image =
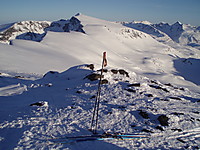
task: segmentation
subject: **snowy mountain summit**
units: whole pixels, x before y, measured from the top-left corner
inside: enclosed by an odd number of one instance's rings
[[[143,149],[199,149],[200,133],[200,106],[200,82],[199,78],[200,70],[199,32],[198,28],[178,22],[172,25],[165,23],[155,24],[145,21],[125,23],[106,21],[81,14],[77,14],[69,19],[63,19],[51,22],[43,21],[25,21],[0,26],[0,133],[0,149],[56,149],[81,150],[108,149],[112,150]],[[142,137],[132,140],[107,139],[83,140],[74,141],[65,138],[77,136],[81,138],[93,134],[90,130],[95,102],[99,85],[101,86],[99,109],[99,119],[97,132],[101,135],[105,132],[112,135],[129,134]],[[101,76],[102,59],[107,61],[107,66],[103,68],[103,75]]]

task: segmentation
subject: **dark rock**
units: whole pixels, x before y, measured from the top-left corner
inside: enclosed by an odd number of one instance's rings
[[[103,72],[106,73],[108,72],[108,69],[103,69]],[[102,69],[98,70],[96,71],[102,71]]]
[[[86,65],[86,67],[91,68],[89,69],[94,70],[94,64],[88,64],[90,65]]]
[[[119,70],[118,70],[120,74],[125,75],[127,76],[125,77],[129,77],[128,71],[127,73],[125,70],[121,69]]]
[[[45,105],[45,102],[37,102],[29,105],[32,106],[37,106],[41,107]]]
[[[108,112],[106,113],[108,114],[112,114],[112,112],[110,111]]]
[[[184,115],[184,113],[183,113],[173,112],[175,113],[170,113],[177,116]]]
[[[142,85],[139,83],[135,83],[127,85],[129,87],[140,87]]]
[[[187,143],[186,142],[179,138],[177,138],[177,140],[183,143]]]
[[[156,84],[157,84],[159,83],[155,80],[151,80],[150,82]]]
[[[101,84],[107,84],[108,82],[108,80],[107,79],[103,79],[101,82]]]
[[[46,33],[47,31],[60,32],[68,32],[73,31],[85,33],[84,29],[83,31],[83,26],[80,21],[80,19],[79,21],[76,17],[72,17],[70,20],[66,20],[62,19],[61,20],[52,22],[50,26],[47,28],[45,28]]]
[[[107,103],[108,103],[108,100],[105,100],[102,102]]]
[[[142,129],[142,132],[153,133],[154,133],[154,132],[147,129]]]
[[[56,71],[50,71],[46,73],[43,77],[43,78],[53,76],[51,75],[56,75],[60,73]]]
[[[171,99],[178,100],[183,100],[181,98],[177,97],[168,97]]]
[[[71,109],[75,109],[77,107],[75,106],[71,106]]]
[[[148,86],[152,87],[150,88],[161,89],[161,87],[157,85],[153,85],[151,84]]]
[[[117,74],[118,72],[118,70],[114,69],[113,69],[110,71],[114,74]]]
[[[162,90],[166,92],[170,92],[165,88],[161,88],[161,90]]]
[[[128,88],[129,89],[124,89],[127,90],[129,92],[136,93],[136,90]]]
[[[195,118],[191,117],[190,121],[193,122],[195,121]]]
[[[173,87],[174,86],[170,83],[166,83],[168,84],[163,84],[167,86]]]
[[[183,130],[181,129],[171,129],[172,131],[176,131],[181,132]]]
[[[99,79],[101,76],[102,75],[94,73],[92,74],[91,74],[85,77],[86,78],[90,80],[90,81],[94,81]],[[102,77],[103,79],[103,74]]]
[[[148,85],[151,87],[156,89],[160,89],[166,92],[169,92],[167,89],[157,85]]]
[[[156,129],[158,129],[162,131],[164,131],[164,130],[161,126],[157,126]]]
[[[136,125],[132,124],[131,126],[132,128],[136,127]]]
[[[153,97],[153,95],[151,94],[145,94],[145,96],[149,97]]]
[[[16,76],[14,77],[19,79],[21,78],[24,78],[24,76]]]
[[[144,118],[147,119],[149,119],[149,117],[148,113],[141,110],[138,111],[140,111],[139,114],[140,115]]]
[[[96,95],[92,95],[94,96],[90,97],[90,99],[96,98]]]
[[[160,115],[158,118],[158,120],[162,126],[169,126],[169,122],[168,124],[169,118],[165,115]]]
[[[82,92],[81,91],[77,91],[76,93],[81,94]]]

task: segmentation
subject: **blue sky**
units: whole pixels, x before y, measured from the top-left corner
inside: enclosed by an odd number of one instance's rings
[[[154,23],[158,23],[162,21],[170,23],[174,23],[177,21],[197,26],[200,26],[200,0],[1,0],[0,17],[0,24],[10,23],[13,22],[27,20],[46,20],[53,21],[58,20],[62,18],[67,19],[79,12],[86,15],[106,20],[115,21],[130,21],[137,20],[142,21],[146,20]]]

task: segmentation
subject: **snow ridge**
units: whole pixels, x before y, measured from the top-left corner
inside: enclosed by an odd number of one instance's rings
[[[58,21],[51,22],[45,21],[22,21],[14,24],[10,26],[11,25],[6,26],[6,25],[1,27],[0,38],[0,42],[9,44],[11,40],[16,39],[30,40],[39,42],[43,39],[47,32],[47,31],[60,32],[66,32],[75,31],[85,33],[83,29],[81,28],[83,27],[78,19],[74,17],[70,18],[72,19],[66,20],[62,19]]]
[[[183,24],[177,21],[177,22],[171,25],[167,23],[164,23],[162,22],[158,24],[154,24],[142,21],[141,22],[135,21],[133,22],[128,22],[130,23],[124,22],[122,23],[123,25],[139,30],[151,35],[154,38],[161,42],[167,42],[171,40],[172,40],[177,43],[183,44],[184,45],[188,45],[194,47],[200,48],[200,36],[199,27],[195,27],[188,24]]]

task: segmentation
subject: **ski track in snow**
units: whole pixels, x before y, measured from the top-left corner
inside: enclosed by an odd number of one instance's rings
[[[84,135],[92,134],[88,130],[90,126],[94,102],[94,95],[96,95],[98,81],[91,81],[84,79],[86,75],[92,73],[93,71],[77,68],[75,67],[63,73],[48,73],[44,78],[26,83],[27,90],[20,92],[16,85],[3,88],[6,89],[12,89],[12,95],[1,96],[1,103],[4,104],[2,101],[9,101],[12,99],[21,106],[21,109],[14,109],[6,114],[6,110],[4,114],[6,119],[1,119],[0,128],[0,147],[6,149],[86,149],[181,149],[187,147],[193,149],[199,145],[200,132],[199,107],[198,103],[190,100],[198,100],[199,95],[192,92],[187,89],[184,90],[172,85],[165,85],[157,81],[154,81],[144,77],[129,73],[130,78],[120,74],[104,73],[104,79],[108,79],[109,83],[102,86],[99,123],[99,132],[103,133],[104,131],[126,133],[144,133],[151,136],[147,139],[127,140],[121,141],[117,140],[109,141],[92,141],[69,144],[52,144],[51,139],[67,136]],[[165,114],[170,118],[169,122],[169,126],[161,126],[156,118],[161,114]],[[40,100],[48,101],[48,106],[39,107],[28,105]],[[149,118],[147,120],[138,114],[141,109],[148,114]],[[140,83],[139,87],[127,87],[133,83]],[[170,91],[168,92],[161,89],[153,88],[159,86]],[[160,125],[164,130],[163,132],[155,128]],[[6,103],[11,110],[13,103]],[[153,133],[146,133],[141,131],[146,129]],[[21,99],[27,99],[25,104],[20,102]],[[7,135],[11,130],[14,136]],[[134,90],[134,92],[128,91],[128,89]]]

